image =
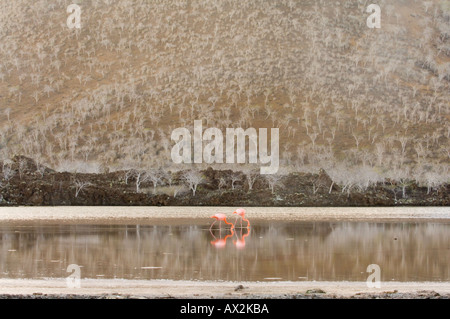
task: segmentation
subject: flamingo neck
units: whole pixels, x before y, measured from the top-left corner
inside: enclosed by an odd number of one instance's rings
[[[234,231],[232,227],[231,230],[231,234],[227,235],[224,239],[225,241],[230,237],[234,236]]]
[[[224,221],[225,223],[232,226],[231,228],[233,231],[234,227],[234,224],[230,222],[227,222],[225,219]]]

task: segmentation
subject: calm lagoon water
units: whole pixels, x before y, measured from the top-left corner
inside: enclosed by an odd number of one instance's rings
[[[369,264],[376,264],[381,267],[381,281],[450,281],[450,221],[409,221],[405,222],[293,221],[259,220],[251,225],[250,229],[238,228],[233,232],[226,228],[210,230],[208,224],[190,224],[188,220],[181,224],[165,224],[159,220],[157,224],[87,224],[79,225],[73,224],[55,225],[38,222],[31,224],[0,225],[0,278],[59,278],[68,276],[67,265],[74,264],[81,266],[81,278],[166,279],[187,280],[266,281],[286,280],[293,281],[365,281],[368,275],[366,271]]]

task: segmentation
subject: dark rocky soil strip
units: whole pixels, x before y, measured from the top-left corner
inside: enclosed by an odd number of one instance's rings
[[[450,185],[443,185],[430,190],[420,186],[414,181],[410,181],[405,185],[392,181],[385,181],[361,190],[356,187],[344,190],[332,180],[323,169],[318,174],[294,173],[282,176],[272,191],[268,182],[262,175],[257,176],[251,191],[248,186],[245,173],[228,170],[220,171],[209,168],[200,172],[203,179],[194,196],[183,179],[183,172],[160,172],[159,184],[154,188],[152,182],[148,180],[142,183],[138,193],[136,189],[136,173],[129,171],[105,172],[101,174],[87,174],[56,172],[50,168],[40,169],[32,159],[16,156],[10,167],[14,173],[9,179],[0,181],[0,206],[171,206],[268,206],[272,207],[309,206],[333,207],[348,206],[450,206]],[[84,182],[86,186],[80,187]],[[173,192],[178,187],[179,191]]]

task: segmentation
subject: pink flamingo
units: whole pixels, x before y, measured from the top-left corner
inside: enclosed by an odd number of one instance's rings
[[[216,219],[211,225],[210,230],[211,230],[214,224],[218,221],[219,221],[219,228],[221,228],[221,224],[223,220],[225,223],[225,224],[231,225],[231,230],[235,229],[234,228],[234,224],[230,222],[227,222],[226,217],[226,215],[221,213],[218,213],[210,217]]]
[[[238,215],[235,222],[236,223],[238,218],[240,217],[241,219],[241,229],[242,227],[242,222],[243,220],[247,222],[247,228],[250,228],[250,224],[249,220],[245,218],[245,213],[246,213],[245,209],[241,208],[239,208],[232,214],[236,214]]]

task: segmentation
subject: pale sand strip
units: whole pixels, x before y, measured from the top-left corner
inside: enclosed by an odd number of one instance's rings
[[[0,294],[29,295],[37,293],[55,295],[93,295],[112,294],[131,295],[151,297],[205,298],[215,297],[213,298],[281,297],[285,294],[305,294],[308,289],[322,289],[327,295],[350,296],[360,293],[366,293],[377,294],[385,292],[414,293],[421,291],[434,291],[440,294],[450,294],[450,283],[430,282],[381,282],[381,288],[368,288],[365,282],[241,282],[189,281],[153,280],[95,279],[81,279],[81,288],[68,288],[64,277],[60,279],[0,279]],[[238,291],[234,290],[239,284],[245,288]]]
[[[181,223],[198,224],[209,223],[211,214],[224,213],[231,217],[235,207],[0,207],[0,224],[11,224],[37,222],[48,223],[108,223],[112,224],[133,223],[147,223],[151,224],[166,223]],[[294,207],[286,208],[248,207],[246,216],[253,221],[263,220],[294,221],[396,221],[427,221],[431,220],[445,222],[450,222],[450,207],[361,207],[337,208],[323,207],[304,208]]]

